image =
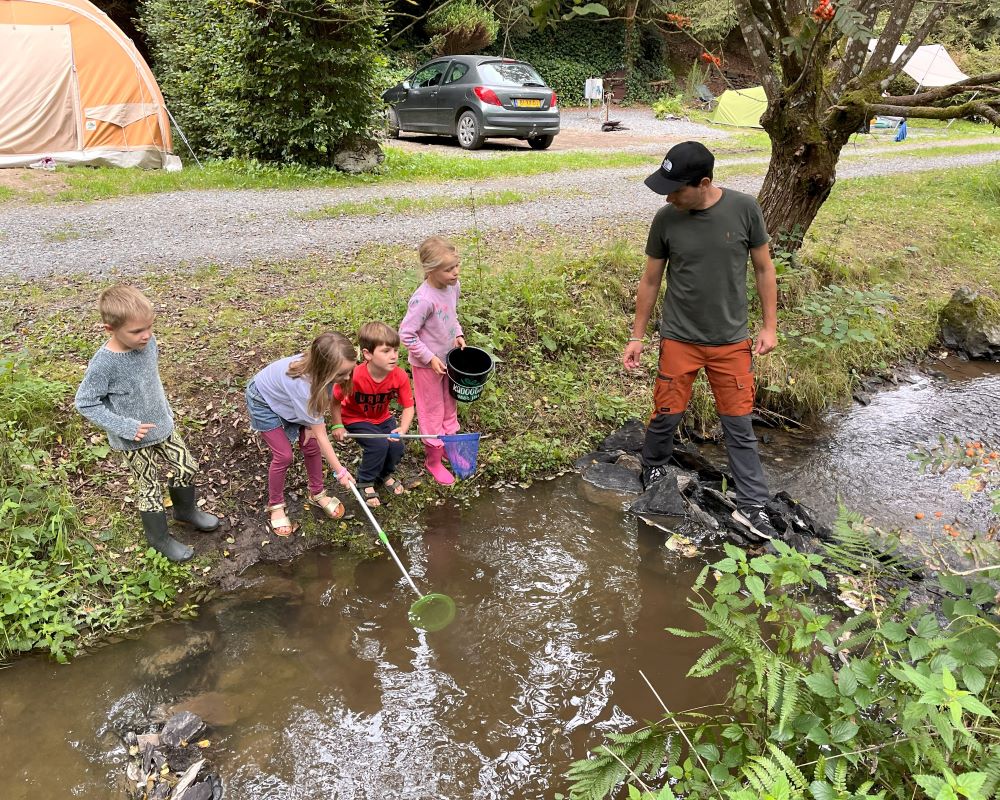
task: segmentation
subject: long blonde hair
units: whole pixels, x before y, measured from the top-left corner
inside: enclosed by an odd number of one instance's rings
[[[309,413],[317,417],[323,416],[329,407],[329,398],[330,390],[336,376],[344,362],[356,363],[357,356],[355,347],[346,336],[334,332],[328,332],[317,336],[303,356],[290,364],[286,374],[293,378],[307,378],[311,384],[309,400],[307,406]],[[351,373],[340,385],[345,395],[351,392]]]

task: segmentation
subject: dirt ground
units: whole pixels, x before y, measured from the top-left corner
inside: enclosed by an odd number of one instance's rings
[[[686,136],[655,136],[643,135],[631,130],[622,130],[607,132],[600,132],[595,110],[595,132],[573,128],[563,128],[555,138],[548,151],[610,150],[619,151],[626,149],[636,151],[663,152],[664,143],[685,140]],[[406,151],[419,152],[439,151],[460,154],[464,152],[453,137],[404,133],[399,139],[388,142],[391,146],[396,146]],[[474,152],[485,156],[494,153],[532,150],[527,142],[515,139],[488,139],[480,150]]]

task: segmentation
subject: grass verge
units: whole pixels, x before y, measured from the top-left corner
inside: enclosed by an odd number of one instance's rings
[[[142,547],[125,471],[100,434],[87,426],[71,409],[72,393],[91,354],[103,341],[93,305],[105,281],[82,276],[0,284],[0,341],[8,367],[0,370],[0,429],[5,435],[0,518],[0,613],[6,615],[0,655],[41,647],[65,657],[76,641],[131,625],[152,609],[193,610],[199,588],[233,574],[264,552],[281,559],[296,552],[263,533],[262,514],[267,457],[244,417],[242,386],[264,363],[302,349],[320,330],[351,332],[371,318],[397,323],[419,278],[413,249],[370,244],[352,258],[255,264],[251,269],[211,267],[170,275],[165,269],[134,279],[155,303],[163,378],[180,428],[203,468],[199,481],[210,508],[228,518],[221,533],[196,539],[199,556],[194,564],[177,567],[158,560]],[[647,414],[654,366],[652,347],[639,374],[623,374],[619,359],[632,316],[646,225],[635,223],[568,232],[544,225],[485,236],[471,230],[458,241],[463,255],[462,319],[470,343],[486,347],[498,356],[498,370],[480,401],[461,408],[462,427],[483,432],[479,475],[450,492],[460,496],[497,480],[525,481],[561,470],[623,419]],[[846,398],[859,378],[927,350],[936,336],[938,311],[960,284],[1000,297],[1000,218],[1000,167],[839,182],[796,257],[778,252],[782,301],[779,350],[758,361],[760,406],[780,414],[805,416]],[[305,518],[303,542],[330,541],[370,548],[370,534],[360,522],[336,525]],[[382,514],[388,529],[448,492],[427,484]],[[712,422],[710,394],[698,381],[691,422],[706,427]],[[289,490],[295,517],[305,488],[294,471]],[[412,448],[403,469],[419,470],[418,448]],[[344,449],[347,464],[358,453]]]
[[[426,213],[439,210],[469,206],[471,202],[469,196],[437,195],[428,197],[415,198],[397,197],[381,197],[366,201],[344,202],[325,206],[295,215],[303,219],[326,219],[347,216],[370,216]],[[533,201],[553,196],[558,193],[553,191],[523,192],[510,190],[482,193],[474,198],[475,206],[504,206]]]

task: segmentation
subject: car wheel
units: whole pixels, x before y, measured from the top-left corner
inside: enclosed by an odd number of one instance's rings
[[[456,134],[460,146],[464,149],[471,150],[475,150],[480,148],[486,138],[482,134],[481,126],[475,114],[470,111],[466,111],[459,118],[456,130]]]
[[[532,137],[528,139],[529,146],[535,150],[543,150],[548,148],[552,143],[554,139],[554,135],[543,135],[545,136]]]
[[[388,108],[386,113],[387,119],[387,132],[390,138],[398,139],[400,134],[399,119],[394,109]]]

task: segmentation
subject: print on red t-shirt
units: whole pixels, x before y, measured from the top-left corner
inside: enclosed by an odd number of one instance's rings
[[[345,425],[357,422],[368,422],[379,425],[391,416],[390,404],[393,399],[397,399],[402,408],[413,407],[413,398],[408,375],[402,368],[396,367],[380,382],[373,381],[366,362],[355,367],[352,377],[352,389],[349,397],[345,397],[339,385],[334,387],[334,397],[341,402],[341,417]]]

